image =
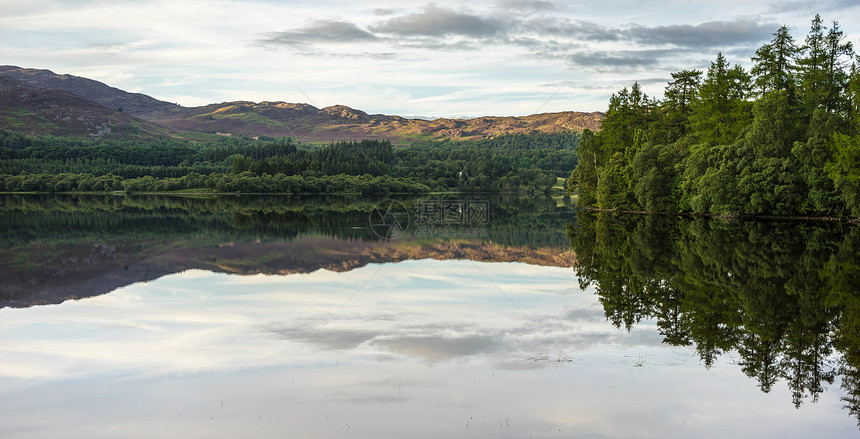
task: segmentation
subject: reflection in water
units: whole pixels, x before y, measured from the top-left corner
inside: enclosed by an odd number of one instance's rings
[[[569,268],[537,267],[523,264],[422,260],[362,267],[343,274],[323,270],[303,275],[235,275],[191,271],[123,288],[110,294],[55,306],[3,310],[0,379],[0,430],[4,437],[284,437],[385,437],[593,437],[844,437],[855,429],[838,409],[838,395],[823,394],[820,403],[796,412],[786,391],[758,392],[732,364],[720,364],[706,370],[699,365],[695,351],[662,344],[653,321],[644,321],[629,331],[605,324],[602,306],[591,290],[582,291]]]
[[[558,206],[552,198],[476,198],[489,206],[484,239],[436,239],[414,236],[419,208],[428,200],[423,198],[401,200],[415,217],[411,228],[396,241],[384,240],[370,227],[370,215],[383,200],[354,197],[287,196],[205,197],[5,195],[0,197],[0,267],[0,307],[58,303],[64,300],[107,293],[119,287],[190,269],[249,274],[310,272],[321,268],[342,271],[373,263],[425,258],[512,261],[569,266],[573,256],[558,257],[556,249],[569,247],[561,231],[575,216],[571,209]]]
[[[847,412],[858,414],[860,312],[857,227],[837,224],[746,222],[579,213],[551,199],[490,198],[486,238],[477,239],[417,238],[414,224],[397,240],[384,241],[368,227],[368,215],[380,201],[357,198],[275,198],[43,197],[7,196],[0,207],[0,409],[0,437],[285,437],[560,437],[847,437],[858,432]],[[422,200],[402,200],[411,212]]]
[[[778,381],[785,380],[795,407],[807,400],[818,401],[824,391],[841,375],[841,387],[848,393],[842,400],[851,415],[860,416],[860,272],[860,229],[857,225],[696,219],[680,219],[673,217],[602,214],[581,212],[577,226],[568,226],[568,237],[578,257],[576,271],[583,287],[594,286],[607,316],[617,327],[630,329],[643,320],[655,319],[664,343],[675,346],[693,345],[705,367],[713,367],[722,353],[737,351],[737,362],[745,374],[757,380],[762,391],[771,392]]]

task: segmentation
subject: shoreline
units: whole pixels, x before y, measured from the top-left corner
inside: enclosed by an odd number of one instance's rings
[[[813,221],[822,222],[839,222],[860,225],[860,217],[839,217],[817,216],[786,216],[774,215],[752,214],[720,214],[680,212],[644,211],[612,209],[603,209],[591,207],[584,207],[581,209],[594,212],[617,213],[648,215],[658,215],[715,218],[726,220],[748,220],[752,219],[761,220]]]

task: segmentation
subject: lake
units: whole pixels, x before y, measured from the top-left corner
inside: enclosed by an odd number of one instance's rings
[[[417,198],[226,196],[221,197],[0,195],[0,436],[7,438],[123,438],[347,437],[724,438],[797,437],[840,438],[857,436],[860,408],[860,227],[846,223],[728,220],[581,212],[567,198],[434,195]]]

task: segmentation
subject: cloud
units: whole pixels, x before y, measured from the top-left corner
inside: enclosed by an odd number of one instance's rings
[[[552,16],[544,13],[558,7],[552,2],[541,0],[503,0],[496,5],[513,10],[535,11],[538,15],[526,17],[511,14],[503,18],[499,15],[457,11],[432,4],[424,7],[420,12],[407,13],[392,9],[378,10],[376,21],[364,27],[347,21],[318,20],[305,27],[269,35],[261,40],[262,44],[306,47],[318,43],[338,43],[377,42],[392,48],[404,50],[420,49],[435,52],[453,52],[476,51],[491,45],[504,46],[525,51],[524,55],[542,59],[563,61],[569,68],[601,72],[610,70],[633,71],[665,66],[667,60],[678,55],[700,53],[705,50],[729,52],[733,48],[767,40],[778,25],[741,19],[733,21],[712,21],[696,24],[650,26],[639,24],[611,27],[591,21]],[[330,56],[353,53],[347,50],[335,53],[315,48],[302,53],[309,55],[325,54]],[[389,59],[395,57],[394,53],[386,51],[375,57]],[[371,56],[366,52],[360,56],[366,58]]]
[[[350,58],[355,59],[392,60],[397,58],[398,54],[393,52],[358,52],[354,53],[350,52],[333,52],[311,51],[306,51],[302,52],[297,52],[296,54],[308,57],[312,57],[330,59],[346,59]]]
[[[857,0],[832,0],[828,1],[813,3],[806,1],[789,1],[785,2],[779,1],[769,2],[767,13],[788,13],[802,11],[806,11],[812,14],[819,12],[842,11],[854,8],[858,6]]]
[[[619,29],[602,26],[594,22],[583,20],[573,20],[554,18],[543,18],[526,20],[522,24],[522,29],[527,33],[539,35],[544,38],[549,37],[561,37],[572,38],[577,40],[597,42],[620,41],[624,36],[623,31]]]
[[[388,16],[393,15],[397,13],[397,9],[383,8],[377,8],[375,9],[374,10],[374,14],[380,16]]]
[[[633,40],[639,43],[654,45],[671,45],[695,49],[725,47],[758,42],[767,40],[780,25],[773,23],[761,23],[745,20],[735,21],[715,21],[707,22],[696,25],[679,25],[646,27],[638,25],[624,31]]]
[[[714,54],[718,51],[730,54],[740,50],[743,58],[761,42],[768,40],[779,25],[747,18],[702,22],[697,24],[651,25],[640,23],[610,25],[558,12],[563,6],[547,0],[500,0],[489,9],[475,11],[431,4],[417,10],[399,9],[376,10],[364,22],[356,21],[317,20],[304,27],[268,35],[261,42],[266,45],[300,48],[299,55],[330,58],[403,59],[419,50],[429,52],[428,56],[450,53],[504,51],[530,62],[550,61],[561,68],[579,72],[624,74],[633,72],[678,70],[692,65],[702,67],[710,56],[702,57],[703,53]],[[364,43],[375,42],[374,51],[353,52],[350,47],[338,48],[337,43]],[[593,90],[603,90],[590,81]]]
[[[370,28],[374,32],[408,37],[413,36],[427,36],[431,37],[450,36],[484,37],[498,35],[504,33],[506,27],[504,22],[493,18],[457,12],[432,5],[424,7],[423,12],[409,14],[389,19]]]
[[[587,69],[599,71],[612,70],[618,71],[619,70],[627,71],[650,67],[654,67],[659,65],[662,51],[596,51],[570,54],[566,58],[571,67],[579,69]]]
[[[432,39],[418,39],[414,40],[407,40],[397,43],[399,47],[409,49],[421,49],[435,51],[469,51],[478,50],[482,47],[479,44],[468,41],[461,41],[451,42],[439,41]]]
[[[775,13],[792,12],[800,10],[805,9],[809,6],[809,2],[804,0],[798,1],[785,1],[771,2],[768,4],[768,8],[767,12],[771,13]]]
[[[551,11],[559,9],[559,5],[548,1],[538,0],[504,0],[498,3],[499,8],[508,11],[535,12]]]
[[[322,20],[316,20],[310,25],[299,29],[273,33],[257,41],[264,44],[294,46],[302,46],[317,43],[350,43],[375,41],[379,38],[372,33],[359,28],[356,24],[344,21]]]

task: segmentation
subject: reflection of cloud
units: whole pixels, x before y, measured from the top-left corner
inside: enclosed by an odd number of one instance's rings
[[[459,357],[470,356],[495,350],[500,346],[501,339],[491,336],[474,335],[456,337],[434,336],[421,337],[417,336],[411,336],[389,339],[376,339],[372,345],[381,346],[393,352],[432,361],[446,360]]]
[[[385,404],[409,402],[411,400],[400,397],[387,395],[360,395],[352,393],[338,393],[328,398],[329,401],[348,402],[362,405],[367,404]]]
[[[338,356],[359,356],[380,365],[387,362],[408,363],[410,358],[436,363],[465,358],[494,363],[531,354],[565,352],[574,357],[596,347],[635,344],[659,344],[659,335],[646,338],[615,329],[602,318],[602,309],[593,293],[569,294],[576,286],[570,269],[511,263],[421,260],[386,265],[385,276],[374,277],[364,290],[341,311],[331,316],[360,284],[368,280],[373,267],[342,273],[324,271],[290,276],[243,276],[191,271],[124,288],[107,295],[54,307],[0,311],[0,333],[25,335],[0,344],[0,375],[51,378],[100,374],[153,375],[204,370],[226,370],[281,364],[285,358],[318,358],[330,351]],[[487,276],[507,292],[510,300],[488,284]],[[526,321],[512,305],[511,299],[530,316]],[[306,343],[315,348],[297,354]]]
[[[377,337],[378,333],[373,331],[355,330],[326,329],[324,328],[319,330],[305,326],[281,327],[275,325],[264,328],[264,332],[266,332],[296,343],[305,343],[315,345],[324,349],[337,350],[353,349],[364,343]]]
[[[574,322],[587,322],[604,321],[605,319],[602,309],[590,309],[579,308],[569,310],[563,315],[562,319]]]

